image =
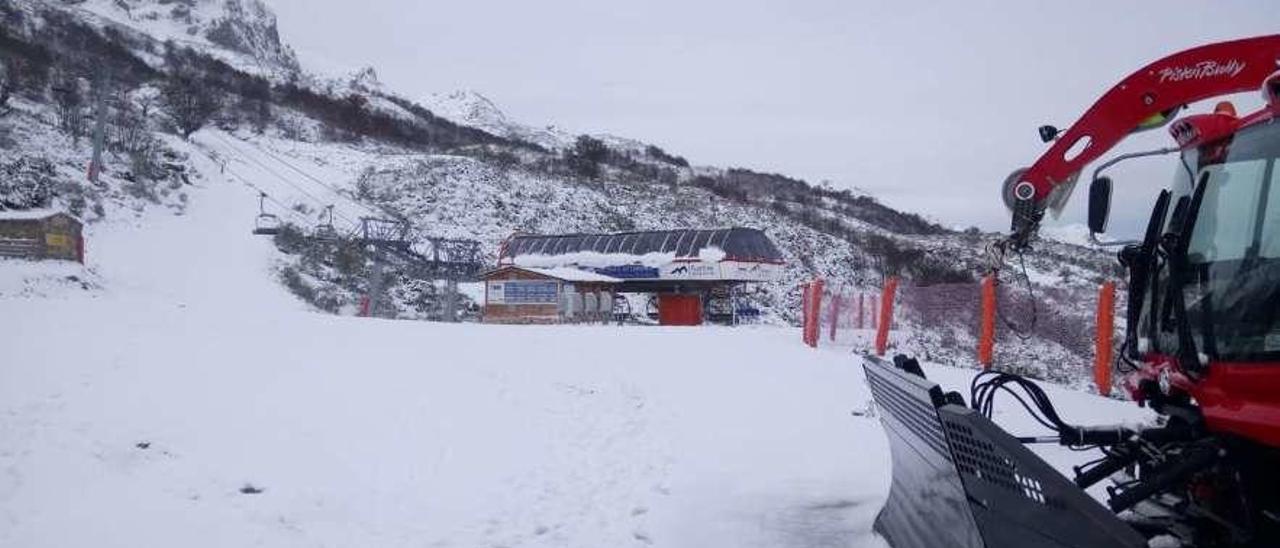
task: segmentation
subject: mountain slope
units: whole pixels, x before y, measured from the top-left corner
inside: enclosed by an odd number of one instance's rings
[[[575,136],[552,127],[536,128],[511,121],[491,100],[477,92],[469,90],[459,90],[445,94],[433,94],[425,98],[422,103],[424,107],[439,115],[456,123],[484,130],[492,134],[536,144],[549,150],[558,150],[567,148],[572,145]]]
[[[291,49],[281,43],[274,13],[260,0],[83,0],[79,2],[63,2],[82,19],[99,25],[128,29],[162,42],[174,42],[203,51],[246,72],[283,79],[296,76],[301,72],[296,56]]]

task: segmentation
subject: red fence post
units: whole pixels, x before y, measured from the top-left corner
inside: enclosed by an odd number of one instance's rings
[[[807,284],[804,296],[804,318],[802,326],[802,334],[804,343],[812,347],[816,347],[819,341],[821,303],[824,283],[822,279],[817,279]]]
[[[880,315],[878,323],[878,328],[875,347],[876,346],[876,354],[883,357],[887,349],[888,336],[893,320],[893,304],[898,282],[897,277],[890,277],[885,285],[881,299]]]
[[[1095,381],[1099,394],[1109,397],[1111,390],[1112,362],[1113,352],[1115,283],[1111,281],[1107,281],[1100,286],[1096,319],[1096,349],[1094,369]]]
[[[980,332],[977,351],[979,363],[983,366],[984,370],[989,370],[993,362],[994,352],[996,298],[994,274],[989,274],[982,279],[981,286],[981,303]]]

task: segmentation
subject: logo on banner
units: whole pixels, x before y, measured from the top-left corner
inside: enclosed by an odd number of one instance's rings
[[[1167,67],[1159,70],[1160,83],[1171,82],[1178,82],[1188,80],[1197,80],[1206,78],[1223,77],[1233,78],[1239,75],[1246,67],[1246,63],[1233,59],[1225,63],[1221,63],[1217,61],[1203,61],[1193,65],[1178,67]]]
[[[720,270],[717,264],[699,263],[681,263],[677,266],[670,266],[664,268],[664,277],[668,278],[689,279],[720,279]]]

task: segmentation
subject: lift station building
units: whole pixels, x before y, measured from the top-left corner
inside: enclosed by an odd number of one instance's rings
[[[520,322],[548,321],[551,316],[551,281],[555,280],[559,291],[555,316],[563,318],[587,307],[585,303],[577,307],[575,294],[596,293],[595,303],[604,310],[604,295],[647,294],[646,315],[664,325],[698,325],[707,321],[733,323],[755,311],[739,303],[738,290],[745,284],[780,280],[784,262],[779,250],[761,229],[735,227],[718,229],[691,229],[595,234],[542,235],[516,234],[507,239],[499,250],[498,268],[485,274],[486,290],[485,321]],[[522,277],[533,279],[542,277],[540,305],[513,305],[506,296],[522,292],[509,282]]]

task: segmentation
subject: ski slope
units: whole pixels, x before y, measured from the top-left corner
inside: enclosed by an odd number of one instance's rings
[[[438,324],[331,316],[310,311],[274,281],[272,244],[248,233],[258,206],[254,186],[272,185],[271,177],[242,164],[232,176],[197,149],[189,150],[202,176],[183,216],[154,210],[90,227],[87,267],[0,261],[0,546],[47,547],[227,546],[638,547],[885,546],[870,527],[889,486],[887,442],[876,418],[862,415],[871,399],[855,355],[804,348],[795,330],[776,328],[539,327]],[[1050,388],[1065,418],[1081,422],[1144,419],[1131,405]],[[967,386],[970,372],[931,366],[928,373],[950,387]],[[230,154],[217,139],[201,133],[196,140],[207,153]],[[1018,428],[1028,426],[1012,413],[998,416]]]

